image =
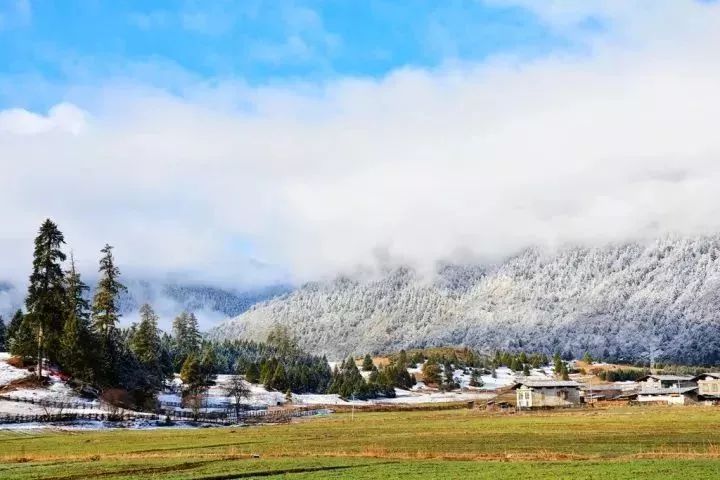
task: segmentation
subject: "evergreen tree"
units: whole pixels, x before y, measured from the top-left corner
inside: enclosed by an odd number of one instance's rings
[[[120,316],[118,304],[118,298],[121,293],[126,291],[126,287],[120,283],[119,279],[120,273],[119,269],[115,264],[112,252],[113,247],[107,244],[100,252],[104,254],[100,260],[99,272],[100,277],[93,300],[93,316],[94,326],[97,331],[103,338],[107,339],[115,328]]]
[[[542,361],[540,356],[538,355],[534,355],[531,360],[531,366],[536,369],[540,368],[541,364]]]
[[[375,368],[374,364],[370,355],[366,354],[364,358],[362,367],[363,371],[373,371]]]
[[[406,389],[410,388],[416,383],[414,378],[408,373],[407,368],[402,366],[398,362],[393,362],[385,367],[383,370],[384,375],[391,386]]]
[[[484,384],[479,373],[477,369],[473,369],[471,375],[469,383],[470,386],[477,387],[482,387]]]
[[[412,356],[410,362],[413,366],[416,366],[423,363],[424,359],[423,355],[420,351],[416,351]]]
[[[175,344],[175,352],[178,357],[183,356],[183,342],[186,337],[187,325],[187,320],[188,314],[186,311],[182,311],[173,321],[172,328],[172,334],[173,340]],[[181,366],[184,360],[184,359],[180,362]]]
[[[569,380],[569,373],[567,367],[567,366],[563,361],[560,373],[562,380]]]
[[[216,377],[217,363],[217,359],[214,348],[212,348],[212,345],[207,345],[202,354],[200,361],[200,370],[203,384],[207,387],[214,383]]]
[[[183,312],[177,316],[173,322],[173,335],[175,343],[175,349],[176,367],[179,368],[190,353],[198,354],[200,349],[201,339],[197,319],[194,313]]]
[[[282,356],[290,354],[298,350],[297,338],[295,337],[287,326],[277,324],[273,326],[267,338],[267,344],[275,349]]]
[[[553,369],[555,374],[560,374],[562,370],[564,363],[561,358],[559,353],[556,352],[553,357],[554,369]]]
[[[127,289],[119,281],[120,271],[115,264],[111,246],[106,244],[101,251],[103,255],[100,260],[99,265],[100,278],[98,282],[93,300],[92,311],[93,328],[99,338],[99,354],[100,360],[98,369],[101,374],[101,383],[105,385],[112,385],[119,382],[120,370],[128,371],[128,365],[121,365],[122,351],[126,349],[126,345],[121,345],[121,339],[116,327],[120,317],[118,302],[119,295]]]
[[[454,372],[453,367],[449,362],[445,362],[443,366],[444,376],[444,380],[446,384],[454,384]]]
[[[204,387],[204,383],[199,361],[195,354],[190,354],[183,364],[180,373],[180,377],[183,383],[185,393],[192,395],[196,395],[200,393]]]
[[[422,371],[424,381],[426,385],[441,385],[441,370],[437,362],[433,359],[428,359],[423,366]]]
[[[23,320],[23,314],[21,310],[17,310],[14,314],[7,326],[6,333],[6,340],[7,348],[10,349],[14,338],[16,334],[19,330]]]
[[[523,375],[528,376],[530,375],[530,371],[529,366],[527,363],[523,365]]]
[[[60,343],[60,356],[62,368],[72,375],[85,380],[93,380],[95,364],[93,357],[95,350],[95,343],[89,324],[89,304],[85,297],[85,292],[89,290],[88,286],[82,282],[80,275],[76,270],[74,260],[71,254],[71,264],[70,269],[66,274],[66,316]]]
[[[248,367],[245,374],[246,381],[253,384],[256,384],[260,382],[260,372],[258,367],[256,363],[251,363]]]
[[[32,273],[29,280],[28,294],[26,300],[27,315],[23,321],[28,323],[27,328],[33,331],[36,341],[37,376],[42,376],[42,361],[45,355],[52,361],[56,361],[59,350],[59,340],[63,328],[65,316],[65,290],[64,273],[60,264],[67,258],[61,250],[61,246],[65,243],[63,235],[52,221],[48,219],[41,226],[35,241]]]
[[[399,353],[397,364],[399,368],[403,368],[406,369],[408,365],[407,352],[403,349],[401,349]]]
[[[200,333],[198,321],[196,316],[194,312],[190,312],[187,319],[185,336],[186,348],[191,351],[195,351],[200,349],[202,337]]]
[[[2,316],[0,316],[0,351],[6,351],[7,349],[7,340],[6,327],[4,322]]]
[[[152,390],[160,390],[163,384],[164,376],[161,361],[161,340],[157,324],[158,318],[149,304],[143,304],[140,309],[140,315],[141,319],[130,339],[130,348],[133,353],[141,364],[148,383],[148,387]]]
[[[354,359],[351,357],[342,362],[341,366],[333,374],[333,378],[327,393],[337,394],[344,398],[366,399],[376,395],[377,393],[373,386],[367,384],[362,376],[355,363]]]
[[[288,389],[288,381],[286,373],[285,368],[282,363],[278,363],[274,373],[269,384],[270,389],[280,391],[284,391]]]
[[[15,356],[24,357],[34,357],[37,353],[37,348],[35,330],[30,319],[27,315],[20,314],[18,317],[17,313],[13,320],[19,319],[19,324],[14,330],[13,335],[10,339],[10,353]]]

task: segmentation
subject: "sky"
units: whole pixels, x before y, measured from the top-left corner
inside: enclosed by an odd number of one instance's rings
[[[549,248],[647,239],[667,234],[710,234],[720,232],[720,135],[716,132],[720,108],[720,5],[713,1],[590,0],[344,1],[79,1],[0,0],[0,280],[22,283],[30,271],[33,236],[47,217],[58,223],[83,272],[94,272],[102,245],[113,244],[120,268],[129,276],[175,279],[237,287],[304,281],[391,264],[407,263],[429,270],[440,261],[495,261],[529,246]]]

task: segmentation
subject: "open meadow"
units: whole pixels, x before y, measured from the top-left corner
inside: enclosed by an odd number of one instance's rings
[[[622,408],[507,414],[491,414],[476,410],[381,412],[331,415],[282,425],[197,429],[70,431],[27,430],[23,431],[0,431],[0,479],[133,479],[137,478],[198,479],[277,478],[300,479],[348,478],[354,479],[435,478],[507,478],[522,475],[534,478],[564,478],[583,479],[606,478],[712,478],[720,475],[720,409],[709,407],[628,407]]]

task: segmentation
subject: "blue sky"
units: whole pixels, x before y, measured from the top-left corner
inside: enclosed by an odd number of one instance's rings
[[[58,1],[2,0],[0,13],[0,106],[42,107],[63,93],[63,87],[100,84],[112,78],[128,78],[170,89],[184,76],[200,79],[235,78],[253,85],[297,80],[314,82],[342,76],[381,76],[400,67],[434,67],[451,62],[477,61],[492,55],[509,53],[533,56],[570,44],[527,9],[514,6],[489,5],[477,0],[428,1],[424,0],[310,1],[104,1],[94,0]]]

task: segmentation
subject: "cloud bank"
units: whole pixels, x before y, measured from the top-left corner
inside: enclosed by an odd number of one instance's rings
[[[288,279],[301,281],[394,259],[427,267],[440,260],[499,258],[531,245],[550,247],[571,243],[595,243],[647,238],[668,233],[697,234],[720,231],[720,136],[716,127],[720,113],[720,7],[704,2],[582,2],[582,9],[565,2],[492,1],[529,7],[549,25],[574,39],[578,48],[539,58],[496,57],[480,63],[450,63],[435,69],[401,68],[381,78],[336,78],[319,84],[291,83],[252,87],[235,78],[191,81],[172,92],[122,79],[78,90],[45,113],[14,109],[0,111],[0,260],[5,278],[26,278],[30,264],[31,240],[45,216],[58,222],[83,269],[93,271],[99,250],[106,241],[115,245],[121,268],[134,275],[174,276],[244,286]],[[575,27],[590,20],[598,22],[597,32],[577,34]]]

